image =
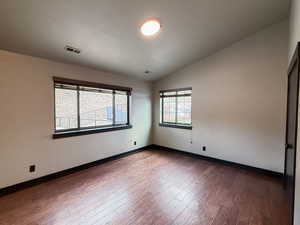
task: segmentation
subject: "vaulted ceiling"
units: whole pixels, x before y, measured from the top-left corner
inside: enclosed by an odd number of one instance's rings
[[[289,0],[153,0],[149,1],[145,0],[51,0],[47,1],[35,0],[9,0],[1,1],[0,12],[0,49],[46,58],[62,62],[72,63],[99,69],[137,77],[148,80],[154,80],[171,73],[195,61],[229,45],[269,25],[280,21],[288,17],[289,5]],[[148,18],[158,18],[162,24],[162,30],[156,38],[146,38],[141,35],[139,29],[141,24]],[[65,45],[70,45],[82,50],[81,55],[73,54],[64,50]],[[150,74],[145,74],[144,70],[151,70]]]

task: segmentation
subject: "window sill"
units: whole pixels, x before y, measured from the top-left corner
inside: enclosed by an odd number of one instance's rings
[[[166,127],[174,128],[185,129],[192,130],[192,126],[190,125],[186,125],[172,124],[160,123],[159,126]]]
[[[86,129],[71,131],[58,132],[53,134],[53,139],[63,138],[77,136],[93,134],[98,133],[113,131],[120,130],[128,129],[132,128],[132,125],[124,125],[120,126],[116,126],[99,128],[91,129]]]

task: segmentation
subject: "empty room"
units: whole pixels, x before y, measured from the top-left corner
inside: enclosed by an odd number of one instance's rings
[[[43,0],[0,0],[0,11],[0,225],[300,225],[300,154],[296,143],[300,141],[298,115],[300,88],[300,0],[152,0]]]

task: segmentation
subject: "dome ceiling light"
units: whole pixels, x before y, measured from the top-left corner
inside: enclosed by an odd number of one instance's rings
[[[161,27],[161,25],[159,21],[154,19],[149,19],[151,20],[147,20],[141,27],[141,33],[145,36],[152,36],[156,34],[160,31]]]

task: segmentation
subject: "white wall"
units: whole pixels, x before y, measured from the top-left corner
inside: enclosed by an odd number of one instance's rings
[[[295,48],[297,44],[300,40],[300,0],[291,0],[290,17],[290,35],[289,52],[289,56],[290,60],[293,55]]]
[[[288,21],[270,27],[192,65],[186,68],[158,81],[154,85],[154,131],[153,142],[156,144],[212,157],[279,172],[284,172],[285,113],[286,109],[287,62],[288,52]],[[159,127],[159,90],[174,88],[191,87],[193,88],[192,101],[192,115],[193,131],[173,128]],[[201,150],[202,146],[207,146],[206,153]]]
[[[291,4],[290,25],[290,39],[289,54],[289,58],[290,60],[293,54],[294,54],[295,48],[297,44],[300,40],[300,0],[291,0]],[[298,134],[298,151],[297,155],[296,182],[296,190],[295,197],[296,195],[295,204],[295,212],[294,225],[300,225],[300,152],[299,148],[300,149],[299,145],[300,141],[300,136],[299,131]],[[300,124],[298,124],[298,131],[300,130]],[[300,113],[298,114],[299,118],[300,118]]]
[[[123,76],[101,72],[73,65],[69,65],[4,51],[0,51],[0,100],[1,104],[0,113],[1,122],[0,131],[0,188],[83,164],[131,150],[150,144],[151,116],[151,88],[150,84]],[[57,76],[96,82],[133,87],[132,104],[132,129],[58,139],[52,139],[54,127],[54,98],[52,76]],[[30,164],[34,164],[38,167],[36,173],[28,173]],[[137,146],[132,145],[136,139]]]

